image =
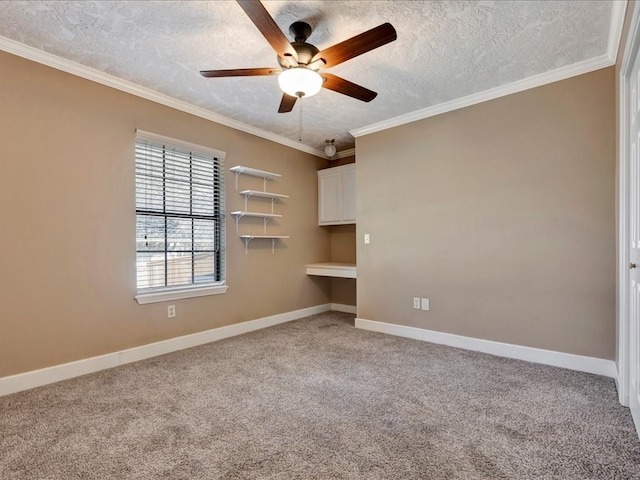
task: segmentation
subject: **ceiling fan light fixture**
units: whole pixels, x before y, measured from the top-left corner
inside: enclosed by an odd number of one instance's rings
[[[291,96],[300,98],[313,96],[321,90],[323,82],[323,78],[316,71],[303,67],[293,67],[285,70],[279,74],[278,79],[279,85],[283,92]]]
[[[325,153],[328,157],[333,157],[336,153],[336,148],[334,144],[335,140],[333,139],[326,139],[325,141],[327,144],[324,149]]]

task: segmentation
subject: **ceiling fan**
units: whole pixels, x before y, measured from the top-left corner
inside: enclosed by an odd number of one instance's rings
[[[200,71],[200,74],[208,78],[225,77],[278,75],[279,87],[284,91],[278,113],[291,112],[297,99],[314,95],[323,87],[368,103],[377,96],[376,92],[329,73],[318,73],[318,70],[334,66],[391,42],[397,38],[396,30],[388,22],[321,51],[313,45],[306,42],[312,31],[311,26],[303,21],[294,22],[288,30],[295,39],[291,44],[259,0],[237,0],[237,2],[275,51],[281,68],[255,68]]]

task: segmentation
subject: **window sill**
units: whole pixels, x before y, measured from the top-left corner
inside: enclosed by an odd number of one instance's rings
[[[161,291],[157,291],[146,293],[142,293],[135,296],[136,301],[140,304],[147,304],[196,297],[220,294],[225,294],[229,286],[221,284],[198,287],[182,288],[183,289],[178,288]]]

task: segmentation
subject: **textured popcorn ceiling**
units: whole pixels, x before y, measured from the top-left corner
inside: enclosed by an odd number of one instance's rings
[[[203,69],[278,67],[275,54],[235,1],[0,1],[0,35],[107,73],[295,141],[299,134],[299,104],[303,104],[303,143],[322,150],[325,138],[335,138],[338,151],[354,147],[354,138],[347,132],[407,113],[606,54],[612,8],[612,1],[353,1],[266,1],[265,6],[288,37],[288,26],[297,19],[310,23],[314,30],[308,41],[322,49],[388,21],[399,31],[397,41],[326,70],[378,92],[378,97],[368,104],[324,89],[316,96],[301,100],[289,114],[277,114],[281,96],[276,77],[205,79],[197,73]]]

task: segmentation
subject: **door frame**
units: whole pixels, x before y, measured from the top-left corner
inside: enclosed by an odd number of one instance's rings
[[[638,22],[640,15],[640,2],[636,2],[633,7],[630,26],[621,61],[618,84],[618,116],[619,124],[617,167],[618,171],[617,180],[618,199],[617,204],[618,215],[617,242],[617,279],[616,283],[617,295],[616,311],[617,333],[617,374],[616,381],[618,389],[619,400],[622,405],[629,406],[630,366],[629,330],[630,326],[629,315],[629,267],[630,256],[629,233],[630,220],[629,215],[630,196],[629,179],[629,169],[630,165],[628,141],[629,137],[628,105],[630,100],[629,80],[635,57],[640,47],[640,29]]]

